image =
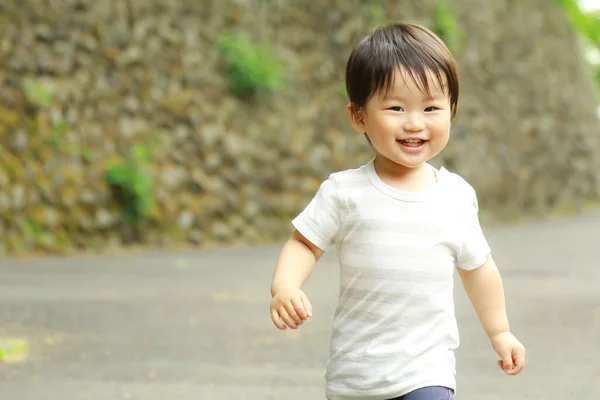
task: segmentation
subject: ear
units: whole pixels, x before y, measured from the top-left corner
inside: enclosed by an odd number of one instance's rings
[[[352,125],[355,130],[363,135],[366,131],[366,128],[364,110],[355,108],[352,103],[348,103],[347,108],[349,112]]]

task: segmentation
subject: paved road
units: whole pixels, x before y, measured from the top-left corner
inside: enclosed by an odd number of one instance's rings
[[[297,331],[279,332],[271,324],[268,312],[270,276],[280,246],[196,252],[131,254],[99,257],[47,258],[40,260],[0,260],[0,336],[23,336],[29,338],[31,350],[29,362],[21,365],[0,364],[0,400],[206,399],[291,400],[323,399],[323,370],[327,356],[329,325],[335,304],[338,275],[334,255],[327,254],[305,288],[314,305],[314,318]],[[534,399],[560,399],[597,400],[600,396],[600,213],[563,220],[489,230],[487,234],[504,277],[513,330],[528,347],[529,365],[519,377],[507,377],[496,367],[496,359],[459,284],[456,291],[457,309],[463,344],[458,352],[459,400]]]

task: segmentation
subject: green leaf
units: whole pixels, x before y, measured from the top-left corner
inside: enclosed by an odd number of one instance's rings
[[[119,163],[115,163],[108,167],[106,174],[106,178],[109,183],[113,185],[119,186],[127,181],[128,174],[128,170],[125,164]]]
[[[52,88],[48,85],[41,82],[37,82],[32,80],[25,80],[23,83],[23,89],[27,98],[29,102],[38,107],[47,107],[51,105],[53,100],[53,92]]]
[[[261,90],[275,90],[281,88],[285,82],[282,63],[273,57],[271,47],[266,43],[261,43],[257,45],[252,44],[246,34],[242,34],[224,33],[218,38],[217,43],[222,53],[228,68],[229,77],[231,81],[232,89],[239,95],[246,95],[253,94]]]
[[[460,50],[463,33],[455,16],[452,11],[450,4],[448,0],[437,0],[437,1],[434,11],[434,30],[446,44],[451,52],[457,52]]]
[[[119,188],[118,199],[121,209],[121,216],[124,223],[134,225],[139,223],[143,219],[148,217],[153,203],[153,179],[150,171],[149,160],[151,143],[147,145],[135,145],[130,149],[126,159],[111,163],[106,170],[105,178],[108,184]]]

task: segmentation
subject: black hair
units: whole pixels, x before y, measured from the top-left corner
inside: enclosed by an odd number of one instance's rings
[[[373,95],[381,91],[388,92],[393,84],[394,73],[399,67],[406,71],[418,87],[426,93],[430,95],[430,87],[429,74],[433,74],[448,93],[451,107],[451,117],[455,115],[458,101],[459,87],[458,69],[454,58],[448,48],[440,38],[427,28],[411,23],[392,23],[375,29],[372,33],[361,40],[349,57],[346,68],[346,88],[353,112],[357,112],[363,108]]]

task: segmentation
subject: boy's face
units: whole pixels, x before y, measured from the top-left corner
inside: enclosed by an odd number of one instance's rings
[[[365,107],[356,114],[351,112],[352,122],[355,129],[362,133],[366,132],[378,155],[400,166],[407,168],[417,168],[442,151],[448,142],[451,120],[451,112],[449,96],[442,88],[434,74],[429,74],[429,86],[431,97],[422,91],[413,81],[407,73],[397,70],[394,75],[393,85],[388,93],[376,93],[368,102]]]

